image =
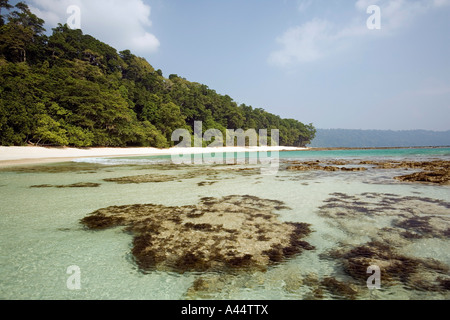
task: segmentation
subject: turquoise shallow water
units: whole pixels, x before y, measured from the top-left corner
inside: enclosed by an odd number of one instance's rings
[[[306,152],[300,151],[285,152],[281,154],[281,157],[291,158],[349,158],[347,157],[356,158],[363,158],[368,157],[377,159],[381,158],[399,158],[412,157],[416,158],[439,157],[446,157],[450,156],[450,148],[427,148],[423,149],[415,148],[403,148],[401,149],[374,149],[352,150],[354,149],[346,150],[331,150],[317,151],[311,150]]]
[[[348,298],[344,292],[326,285],[328,279],[332,278],[356,288],[356,299],[449,299],[449,293],[436,285],[436,279],[447,279],[450,275],[444,267],[438,271],[425,268],[423,261],[437,261],[442,266],[450,267],[450,242],[444,227],[450,228],[450,209],[444,205],[450,202],[450,186],[399,183],[392,178],[404,170],[370,170],[363,172],[294,172],[286,170],[282,161],[319,159],[405,159],[410,160],[435,159],[450,160],[450,149],[429,149],[353,150],[284,152],[270,156],[280,156],[281,167],[274,175],[263,175],[258,171],[233,170],[237,168],[258,169],[258,164],[233,166],[217,165],[199,165],[177,166],[171,164],[170,157],[145,157],[102,159],[83,159],[68,163],[15,167],[0,171],[0,242],[0,299],[269,299],[335,299]],[[207,273],[143,272],[137,266],[131,253],[133,237],[120,227],[102,231],[90,231],[80,224],[80,220],[100,208],[132,204],[160,204],[166,206],[196,205],[203,197],[219,198],[231,195],[250,195],[264,199],[280,200],[290,208],[278,212],[280,221],[311,223],[313,232],[306,240],[316,248],[269,268],[265,271],[234,273],[211,272]],[[395,279],[388,282],[381,274],[382,286],[380,290],[370,291],[363,280],[353,278],[345,269],[345,259],[330,255],[333,250],[345,250],[367,244],[372,241],[393,244],[397,256],[407,257],[420,266],[419,271],[411,275],[405,283]],[[437,231],[422,238],[403,238],[397,235],[405,231],[403,218],[421,214],[430,216]],[[134,184],[121,184],[104,181],[107,179],[142,175],[164,175],[178,177],[169,181]],[[80,273],[80,290],[72,290],[66,283],[71,276],[67,271],[70,266],[78,266]],[[50,186],[68,186],[78,183],[98,183],[98,187],[59,188]],[[368,215],[359,214],[358,203],[379,213]],[[206,281],[209,289],[198,290],[195,285],[199,279]],[[336,208],[350,214],[340,219]],[[334,199],[334,208],[328,209],[322,207]]]

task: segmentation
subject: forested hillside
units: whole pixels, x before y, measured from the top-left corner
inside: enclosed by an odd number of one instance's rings
[[[440,146],[450,146],[450,131],[440,132],[421,130],[398,131],[380,130],[357,130],[335,129],[318,129],[316,137],[310,146],[312,147],[329,148],[341,147],[356,148],[401,147],[417,147]]]
[[[50,36],[45,34],[44,21],[32,13],[26,4],[20,3],[13,7],[5,0],[0,1],[0,145],[23,145],[30,144],[83,147],[100,146],[148,146],[162,148],[172,146],[171,135],[175,129],[184,128],[193,131],[194,121],[203,121],[203,130],[218,129],[225,133],[225,129],[280,129],[280,145],[293,146],[304,146],[315,137],[315,129],[312,124],[306,125],[294,119],[284,119],[260,109],[245,105],[238,105],[230,96],[220,94],[202,84],[191,82],[174,74],[165,79],[161,70],[155,70],[145,59],[135,56],[128,50],[120,52],[108,45],[78,30],[72,30],[66,25],[58,25]]]

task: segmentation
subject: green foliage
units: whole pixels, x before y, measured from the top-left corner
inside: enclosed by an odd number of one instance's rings
[[[7,11],[8,10],[13,8],[13,6],[9,4],[9,0],[0,0],[0,26],[3,26],[5,24],[5,20],[6,20],[3,14],[6,8]]]
[[[263,110],[244,105],[238,106],[228,95],[220,95],[205,85],[188,81],[174,73],[165,79],[161,70],[155,70],[145,59],[135,56],[128,50],[118,52],[108,45],[78,30],[72,30],[66,25],[59,24],[48,38],[44,33],[44,21],[33,14],[25,3],[18,3],[14,8],[5,0],[0,0],[0,145],[37,144],[80,147],[103,146],[144,146],[162,148],[172,146],[171,135],[175,129],[188,129],[192,134],[195,121],[203,121],[203,132],[209,129],[219,129],[225,138],[226,129],[269,129],[280,129],[280,145],[304,146],[313,139],[316,131],[312,125],[306,125],[296,120],[280,118]]]
[[[68,145],[67,131],[61,127],[60,123],[52,118],[47,114],[40,114],[36,119],[37,124],[33,134],[33,139],[37,140],[36,145],[38,145],[42,142],[43,144],[52,145]]]
[[[31,12],[26,4],[20,2],[14,7],[16,10],[8,13],[8,23],[5,25],[5,19],[1,15],[0,28],[0,54],[7,58],[9,61],[18,62],[29,62],[36,63],[41,57],[42,52],[41,50],[46,40],[46,36],[44,36],[44,20],[39,18]],[[4,0],[0,2],[0,9],[5,8],[10,9],[14,8],[7,3],[9,2]]]

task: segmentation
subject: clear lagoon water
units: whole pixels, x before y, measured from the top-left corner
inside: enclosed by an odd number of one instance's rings
[[[450,237],[443,232],[444,236],[401,237],[400,222],[405,216],[423,214],[438,219],[437,228],[450,228],[450,186],[404,183],[392,179],[400,174],[404,174],[404,170],[370,170],[359,172],[288,171],[283,164],[288,161],[344,159],[383,160],[426,160],[431,159],[450,160],[450,148],[427,149],[345,150],[283,152],[270,155],[279,157],[281,164],[276,174],[268,175],[261,174],[257,164],[223,165],[174,165],[168,157],[89,158],[64,163],[11,167],[0,170],[0,299],[121,299],[170,300],[193,299],[250,299],[261,300],[342,299],[349,298],[336,286],[335,290],[326,285],[325,279],[334,279],[340,283],[350,284],[357,292],[356,299],[450,299],[448,285],[450,262]],[[231,273],[221,272],[176,272],[162,271],[144,272],[138,268],[131,253],[133,236],[120,227],[99,231],[88,230],[79,221],[98,209],[131,204],[158,204],[166,206],[197,205],[202,197],[219,198],[230,195],[250,195],[263,199],[280,200],[289,208],[278,211],[280,221],[309,223],[313,231],[306,240],[316,248],[260,271]],[[406,280],[381,278],[381,289],[369,290],[365,282],[351,277],[345,268],[346,259],[330,253],[368,245],[375,241],[389,243],[397,254],[417,262],[421,269]],[[366,216],[359,214],[340,218],[323,206],[337,197],[346,200],[347,212],[357,212],[357,202],[371,203],[380,214]],[[121,184],[104,181],[108,179],[141,175],[172,176],[176,178],[163,182]],[[80,289],[74,291],[66,284],[71,275],[68,271],[69,266],[77,266],[80,271]],[[80,183],[98,184],[97,187],[57,188]],[[195,285],[199,279],[209,284],[208,290],[198,290]],[[423,268],[432,262],[440,265],[439,271]],[[255,154],[237,154],[238,158],[255,157]]]

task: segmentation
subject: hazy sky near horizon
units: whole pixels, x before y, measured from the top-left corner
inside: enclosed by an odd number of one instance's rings
[[[407,130],[411,129],[450,130],[450,0],[188,0],[27,0],[33,11],[46,21],[46,30],[51,30],[58,22],[65,23],[70,15],[66,12],[69,5],[77,5],[81,10],[81,27],[83,31],[113,46],[118,50],[130,49],[134,53],[145,58],[157,69],[161,69],[166,77],[173,72],[192,81],[203,83],[221,94],[228,94],[237,102],[261,108],[286,118],[294,118],[306,123],[312,123],[318,128],[369,129]],[[366,9],[371,5],[377,5],[381,10],[381,29],[368,30],[366,22],[371,15]]]

